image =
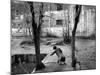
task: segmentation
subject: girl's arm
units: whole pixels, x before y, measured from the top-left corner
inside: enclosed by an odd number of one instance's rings
[[[55,51],[51,54],[50,55],[50,56],[55,54],[57,52]]]

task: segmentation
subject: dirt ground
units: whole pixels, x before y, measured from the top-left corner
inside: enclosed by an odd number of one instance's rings
[[[77,51],[76,55],[78,59],[81,63],[81,70],[95,69],[96,67],[96,42],[95,40],[77,39],[76,40],[76,47]],[[55,55],[49,57],[45,57],[44,59],[46,63],[44,64],[47,66],[45,70],[39,71],[37,72],[49,72],[64,71],[70,71],[72,70],[71,63],[71,45],[69,44],[59,44],[61,45],[56,45],[60,48],[61,48],[66,58],[66,64],[68,65],[64,66],[60,66],[56,63],[57,61],[57,56]],[[34,44],[32,45],[20,45],[21,42],[27,40],[29,40],[29,38],[12,38],[11,43],[11,55],[20,54],[35,54],[35,51]],[[41,53],[45,53],[48,54],[52,52],[53,52],[52,46],[53,48],[52,44],[56,44],[54,43],[57,42],[62,41],[62,38],[41,38],[41,42],[40,49]]]

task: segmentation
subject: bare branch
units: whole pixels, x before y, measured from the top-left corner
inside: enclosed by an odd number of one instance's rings
[[[75,23],[72,33],[75,32],[76,32],[77,24],[78,24],[81,11],[81,5],[76,5],[76,10],[75,19]]]

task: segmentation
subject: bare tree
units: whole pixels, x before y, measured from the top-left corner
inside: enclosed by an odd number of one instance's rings
[[[72,66],[75,71],[76,68],[77,58],[75,56],[75,37],[77,26],[78,24],[81,11],[81,5],[76,5],[75,8],[75,18],[74,27],[72,33]]]
[[[29,6],[30,4],[30,9],[32,16],[32,30],[34,31],[32,31],[34,38],[35,39],[33,39],[35,43],[35,47],[36,59],[36,70],[42,69],[45,68],[44,64],[41,62],[40,57],[40,32],[42,23],[43,13],[43,4],[42,2],[40,6],[39,9],[40,7],[39,12],[40,14],[39,15],[38,26],[35,20],[35,13],[34,9],[33,2],[28,2]]]
[[[64,34],[64,43],[68,44],[72,42],[71,41],[69,30],[69,21],[70,23],[69,16],[69,9],[68,11],[68,15],[67,13],[68,17],[66,17],[66,13],[64,11],[65,19],[66,31]]]

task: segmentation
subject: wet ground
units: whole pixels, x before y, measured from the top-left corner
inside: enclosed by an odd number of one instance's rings
[[[78,59],[81,63],[81,68],[82,70],[95,69],[96,67],[96,44],[95,40],[80,39],[76,39],[76,45],[77,51],[76,55]],[[69,44],[65,45],[67,44],[63,44],[59,45],[56,45],[60,48],[61,48],[66,58],[66,65],[62,66],[61,66],[56,63],[57,61],[57,56],[55,55],[47,57],[44,58],[45,63],[46,67],[44,70],[38,71],[36,72],[52,72],[65,71],[69,71],[73,70],[71,66],[71,45]],[[35,54],[35,51],[34,44],[30,46],[28,45],[20,45],[21,42],[26,40],[30,40],[26,38],[15,38],[11,40],[11,55],[20,54]],[[53,47],[52,44],[56,43],[54,42],[62,41],[62,38],[42,38],[41,41],[42,39],[40,47],[41,53],[44,53],[48,55],[49,53],[53,52],[52,47]],[[47,44],[49,40],[50,44],[49,45]]]

